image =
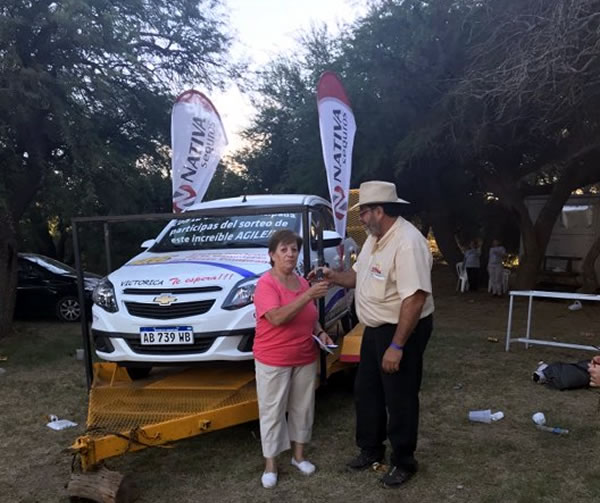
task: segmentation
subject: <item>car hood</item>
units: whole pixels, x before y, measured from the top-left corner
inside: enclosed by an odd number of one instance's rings
[[[93,273],[84,272],[84,289],[91,291],[99,282],[101,280],[101,276]],[[77,283],[77,274],[62,274],[64,275],[57,276],[68,282],[68,283],[72,282]]]
[[[258,276],[270,268],[267,249],[248,249],[228,250],[182,251],[167,253],[155,253],[145,252],[135,257],[119,269],[110,274],[109,278],[116,288],[148,288],[173,287],[178,288],[207,285],[218,283],[223,284],[236,283],[242,279]]]
[[[89,280],[90,282],[94,281],[98,282],[102,277],[103,276],[94,273],[84,272],[83,275],[84,276],[84,280]],[[76,281],[77,279],[77,275],[75,274],[64,274],[60,276],[62,276],[66,278],[72,279]]]

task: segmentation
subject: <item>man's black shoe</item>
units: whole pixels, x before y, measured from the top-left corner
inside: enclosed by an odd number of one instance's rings
[[[361,451],[356,457],[347,462],[346,466],[353,470],[363,470],[371,467],[374,463],[383,461],[383,454],[378,455]]]
[[[398,488],[410,480],[416,472],[407,470],[401,467],[391,466],[389,470],[380,480],[381,483],[384,488]]]

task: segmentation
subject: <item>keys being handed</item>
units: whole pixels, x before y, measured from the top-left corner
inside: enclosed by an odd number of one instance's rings
[[[306,292],[311,299],[318,299],[325,296],[327,292],[330,284],[326,281],[321,281],[312,285]]]
[[[333,271],[329,268],[324,266],[320,266],[310,271],[307,277],[307,279],[309,282],[326,280],[330,282],[333,278]]]

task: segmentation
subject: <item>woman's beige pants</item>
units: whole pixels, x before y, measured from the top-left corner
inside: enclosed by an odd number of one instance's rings
[[[311,438],[314,413],[314,402],[318,359],[313,363],[304,366],[294,367],[282,367],[266,365],[255,361],[260,428],[263,456],[268,458],[273,457],[286,450],[290,449],[290,442],[307,443]],[[286,411],[288,416],[286,422]]]

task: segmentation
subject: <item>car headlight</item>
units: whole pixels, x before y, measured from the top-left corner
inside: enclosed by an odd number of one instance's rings
[[[231,310],[238,309],[247,306],[253,302],[254,294],[258,277],[253,277],[244,279],[237,283],[227,297],[223,303],[222,309]]]
[[[108,312],[114,313],[118,311],[118,306],[116,300],[115,290],[113,285],[107,278],[103,278],[94,289],[92,297],[94,303]]]

